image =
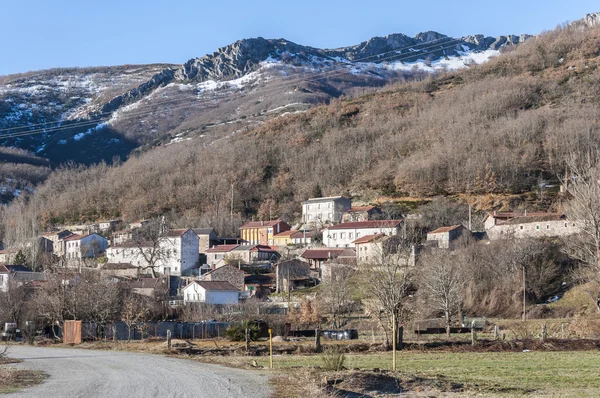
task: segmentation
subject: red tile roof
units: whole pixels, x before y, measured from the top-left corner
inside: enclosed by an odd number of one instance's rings
[[[379,239],[380,237],[387,236],[384,234],[375,234],[371,235],[367,235],[359,238],[352,242],[353,244],[357,244],[368,243],[375,240]]]
[[[79,240],[88,235],[80,236],[82,235],[76,234],[72,234],[62,240],[69,241]]]
[[[234,244],[230,244],[232,245],[220,245],[212,247],[207,250],[207,253],[215,253],[228,252],[236,248],[241,245]]]
[[[444,233],[452,231],[459,228],[462,228],[462,225],[453,225],[455,226],[441,227],[429,233],[431,234]]]
[[[256,221],[250,222],[240,227],[240,229],[250,229],[255,228],[272,227],[280,223],[285,223],[285,222],[279,219],[278,220],[266,221]]]
[[[186,233],[189,229],[173,229],[171,230],[170,230],[165,234],[169,237],[180,237]]]
[[[275,235],[272,237],[277,238],[290,237],[300,231],[292,230],[288,230],[290,231],[285,231]]]
[[[306,259],[322,259],[335,258],[339,256],[345,249],[341,248],[324,248],[320,249],[308,249],[303,252],[300,256]]]
[[[372,221],[367,221],[349,222],[336,225],[327,228],[328,230],[351,229],[381,228],[395,228],[399,226],[404,220],[370,220]]]

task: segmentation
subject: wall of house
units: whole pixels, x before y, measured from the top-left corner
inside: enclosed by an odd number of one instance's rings
[[[344,198],[339,198],[335,199],[318,201],[305,202],[302,207],[303,211],[303,219],[307,223],[315,224],[316,223],[337,223],[341,222],[344,211],[348,210],[351,206],[351,200]]]
[[[199,241],[198,236],[192,230],[188,230],[182,235],[181,240],[181,266],[180,273],[194,268],[198,264],[199,256]]]
[[[498,224],[493,226],[487,230],[488,238],[492,240],[497,239],[506,239],[515,238],[519,239],[526,238],[532,238],[555,237],[566,236],[579,233],[579,229],[573,221],[563,220],[558,221],[547,221],[518,224]]]
[[[193,302],[205,302],[205,290],[195,283],[192,283],[183,289],[183,293],[184,303]]]
[[[448,232],[440,232],[442,233],[437,233],[433,234],[429,233],[427,235],[427,241],[434,241],[438,244],[437,245],[438,248],[447,249],[450,247],[450,233]]]
[[[382,250],[382,243],[378,242],[370,242],[366,243],[363,243],[355,245],[357,260],[358,263],[367,263],[370,261],[374,261],[381,256]]]
[[[239,296],[239,292],[235,291],[205,291],[205,302],[211,304],[238,304]]]
[[[337,247],[344,248],[342,247],[352,248],[356,246],[352,242],[361,237],[382,233],[389,236],[395,235],[399,234],[400,228],[349,228],[347,229],[331,229],[333,230],[326,229],[323,233],[323,242],[326,247],[330,247],[332,248]]]

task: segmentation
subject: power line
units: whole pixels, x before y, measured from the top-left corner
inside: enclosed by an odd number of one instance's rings
[[[38,134],[63,131],[79,127],[93,127],[110,120],[102,118],[79,122],[67,125],[60,125],[53,127],[26,131],[11,133],[0,135],[0,139],[6,139]],[[270,87],[261,94],[265,94],[278,89],[287,85],[303,82],[312,82],[347,73],[347,70],[334,69],[334,70],[322,72],[308,77],[285,80],[276,85]],[[429,54],[456,46],[456,44],[448,45],[450,43],[461,42],[461,39],[455,39],[444,42],[442,46],[431,51],[406,54],[398,54],[378,59],[379,61],[383,61],[394,58],[399,61],[417,56],[421,56]],[[178,106],[168,109],[169,111],[187,108],[200,104],[214,102],[214,99],[201,99],[199,98],[192,103],[188,103],[183,106]],[[124,115],[120,117],[120,120],[128,119],[161,111],[157,110],[155,111],[146,111]],[[177,100],[166,101],[143,105],[139,107],[156,107],[172,103],[183,102],[182,98]],[[31,127],[36,125],[29,125],[29,126],[0,129],[0,132],[21,128]],[[351,61],[351,63],[340,62],[335,61],[344,65],[350,66],[360,61]],[[230,123],[248,119],[235,119],[226,123]],[[111,116],[118,111],[105,113],[106,116]],[[436,45],[430,45],[419,50],[438,46]],[[378,54],[364,58],[372,58],[378,56]],[[212,123],[203,125],[207,127],[215,124]],[[394,52],[401,51],[399,48],[393,51]],[[389,51],[381,54],[385,54],[393,52]],[[227,81],[222,82],[226,85]]]

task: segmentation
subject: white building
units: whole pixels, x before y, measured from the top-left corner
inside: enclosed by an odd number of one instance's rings
[[[569,221],[566,215],[558,213],[525,213],[506,212],[502,213],[493,213],[488,215],[484,222],[487,235],[490,240],[517,238],[515,239],[556,237],[572,235],[581,232],[574,221]]]
[[[139,246],[133,242],[129,242],[111,247],[106,250],[106,254],[108,262],[113,263],[129,263],[139,267],[146,268],[150,266],[149,258],[154,262],[156,271],[162,274],[169,273],[176,276],[180,276],[187,271],[196,267],[199,259],[199,242],[198,235],[190,229],[170,230],[158,243],[156,249],[149,246]]]
[[[108,240],[97,234],[81,235],[74,234],[64,239],[65,251],[65,256],[68,262],[72,264],[77,262],[80,260],[90,258],[97,258],[107,250]]]
[[[309,224],[332,224],[341,222],[344,212],[351,208],[351,200],[340,196],[333,197],[312,198],[302,203],[303,222]]]
[[[228,281],[194,281],[183,288],[183,296],[185,304],[192,303],[199,303],[218,304],[222,305],[229,304],[238,304],[239,300],[239,290]]]
[[[323,232],[323,243],[326,247],[337,248],[355,247],[354,241],[362,237],[369,235],[383,234],[388,236],[399,235],[403,220],[373,220],[371,221],[349,222],[336,225],[326,228]]]

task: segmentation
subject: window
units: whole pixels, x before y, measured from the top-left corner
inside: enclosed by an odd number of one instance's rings
[[[307,211],[310,210],[310,204],[309,206],[307,203],[306,208]]]
[[[520,227],[520,230],[524,230],[522,229],[524,228],[522,224]]]
[[[360,237],[360,233],[358,232],[356,232],[356,238],[359,238]]]
[[[332,236],[333,239],[337,239],[337,234],[335,233],[333,233]]]
[[[346,237],[346,233],[342,232],[341,234],[340,232],[340,239],[345,239]]]
[[[564,226],[566,229],[568,227],[568,223],[565,223]]]
[[[538,224],[536,227],[536,230],[540,230],[540,226]]]
[[[549,230],[550,229],[550,225],[547,224],[546,229]]]
[[[353,238],[353,234],[351,231],[349,234],[349,238],[352,239]]]
[[[321,204],[320,203],[316,206],[319,206],[316,208],[321,209]]]

